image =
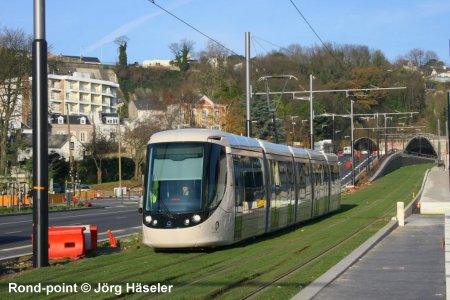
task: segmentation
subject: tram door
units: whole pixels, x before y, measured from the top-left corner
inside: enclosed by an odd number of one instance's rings
[[[242,239],[264,233],[266,216],[265,212],[266,206],[264,185],[263,162],[261,158],[233,155],[234,174],[235,182],[235,228],[234,232],[235,240]]]

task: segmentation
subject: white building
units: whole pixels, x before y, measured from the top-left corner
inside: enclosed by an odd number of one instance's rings
[[[180,69],[172,64],[172,60],[144,60],[143,63],[143,67],[146,68],[164,68],[174,70],[178,70]]]
[[[54,113],[85,115],[89,115],[101,112],[106,113],[115,113],[118,101],[118,92],[119,84],[115,82],[91,78],[91,74],[87,72],[74,72],[73,75],[60,75],[48,74],[49,102],[50,110]]]

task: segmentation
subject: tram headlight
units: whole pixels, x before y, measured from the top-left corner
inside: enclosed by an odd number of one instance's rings
[[[190,220],[189,219],[185,219],[184,224],[186,226],[188,226],[190,224]]]
[[[152,219],[152,217],[150,216],[146,216],[145,218],[145,222],[149,224],[151,223]]]
[[[158,222],[155,218],[155,220],[153,220],[152,225],[155,226],[159,223]]]
[[[198,223],[202,220],[201,219],[200,215],[196,214],[192,216],[192,221],[196,223]]]

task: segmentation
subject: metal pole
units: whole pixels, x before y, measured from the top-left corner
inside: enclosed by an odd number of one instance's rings
[[[275,141],[278,145],[279,142],[278,131],[277,132],[276,120],[275,111],[272,112],[272,117],[274,129],[275,137]]]
[[[314,120],[313,101],[313,91],[312,93],[313,85],[313,76],[314,75],[310,74],[310,149],[314,150],[314,132],[313,128]]]
[[[72,137],[70,125],[69,106],[69,104],[67,104],[67,109],[66,113],[68,129],[69,150],[69,160],[70,176],[71,188],[73,192],[71,196],[72,197],[67,197],[68,205],[72,204],[70,202],[72,198],[72,201],[74,196],[75,198],[74,181],[74,159],[73,155],[72,142],[71,143]]]
[[[119,176],[119,184],[120,194],[121,198],[123,196],[122,191],[122,176],[121,157],[121,132],[120,121],[120,117],[119,115],[118,126],[118,152]]]
[[[333,153],[336,154],[335,139],[335,115],[333,112],[332,119],[332,128],[333,132],[332,135],[332,139]]]
[[[384,148],[385,156],[387,156],[387,115],[385,112],[384,117],[384,123],[385,121],[384,127],[384,131],[385,135],[384,142],[385,146]]]
[[[447,115],[447,143],[448,147],[447,150],[447,155],[449,155],[450,151],[450,143],[449,139],[450,129],[450,92],[448,92],[448,105],[447,110],[448,108]],[[450,171],[450,156],[448,156],[448,164],[447,164]],[[449,171],[449,175],[450,177],[450,173]]]
[[[34,39],[32,47],[32,96],[33,118],[33,234],[34,238],[33,245],[33,267],[38,268],[48,266],[48,156],[48,135],[47,131],[48,93],[47,64],[47,43],[45,39],[45,0],[34,0]]]
[[[446,128],[445,126],[446,130],[446,152],[444,160],[448,160],[446,161],[447,165],[446,163],[447,167],[450,163],[448,159],[449,149],[449,131],[448,126],[449,122],[447,120],[446,122]]]
[[[438,126],[437,124],[438,128],[438,161],[441,161],[441,151],[440,136],[440,119],[438,118],[437,122]]]
[[[380,156],[380,140],[379,123],[379,115],[377,112],[376,116],[377,124],[377,130],[376,128],[377,136],[377,157],[379,160]]]
[[[245,34],[246,56],[246,125],[247,137],[251,137],[252,133],[251,132],[251,113],[250,108],[251,98],[250,77],[250,32],[246,32]]]
[[[350,96],[351,106],[351,145],[352,169],[352,184],[354,187],[355,183],[355,164],[354,145],[354,126],[353,109],[354,103],[353,96]]]

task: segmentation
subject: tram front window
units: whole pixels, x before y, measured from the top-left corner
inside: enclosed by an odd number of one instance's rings
[[[152,212],[170,213],[185,212],[193,212],[201,210],[202,206],[202,179],[205,145],[200,143],[168,143],[152,145],[150,149],[150,171],[147,188],[146,210]]]

